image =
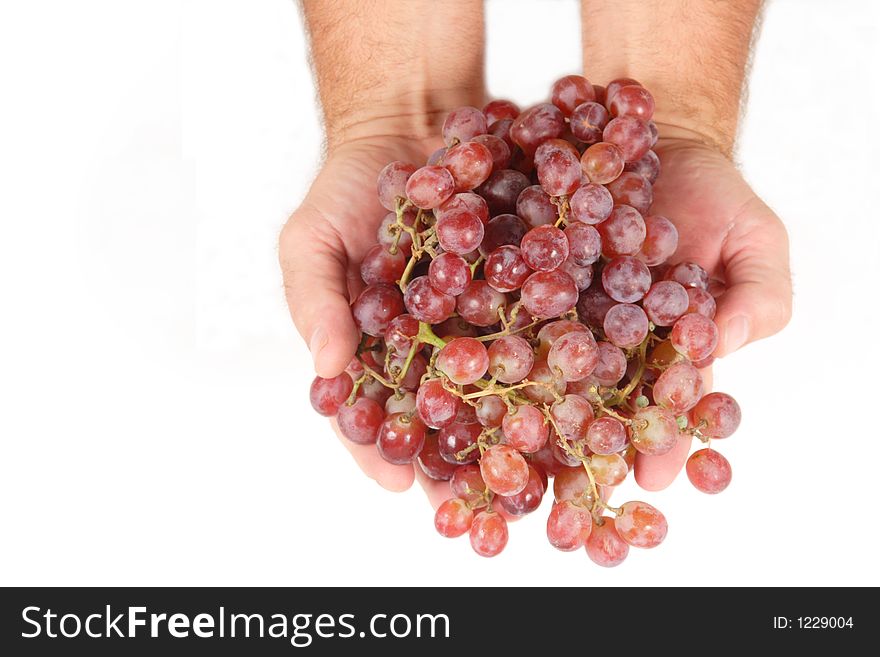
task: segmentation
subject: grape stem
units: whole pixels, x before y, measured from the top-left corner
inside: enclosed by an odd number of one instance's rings
[[[607,404],[609,406],[617,406],[624,402],[637,386],[640,382],[645,370],[647,350],[652,333],[649,333],[640,345],[638,353],[639,361],[638,368],[625,388],[621,390],[610,399]]]

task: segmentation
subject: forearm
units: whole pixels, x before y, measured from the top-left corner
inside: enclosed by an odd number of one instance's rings
[[[585,74],[591,81],[602,84],[618,77],[636,78],[651,91],[656,101],[655,120],[661,129],[661,136],[697,138],[718,148],[730,156],[735,138],[751,42],[762,0],[715,1],[711,0],[582,0],[582,24]]]
[[[311,41],[312,56],[330,149],[346,141],[379,134],[425,139],[436,133],[444,115],[452,108],[463,105],[480,105],[483,100],[483,9],[481,0],[446,0],[439,12],[434,0],[303,0],[303,10]]]

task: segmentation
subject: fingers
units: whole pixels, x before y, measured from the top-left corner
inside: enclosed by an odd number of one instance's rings
[[[365,475],[374,480],[382,487],[393,492],[402,492],[409,489],[413,483],[415,475],[413,465],[395,465],[387,462],[379,454],[375,445],[359,445],[350,441],[340,434],[335,420],[331,420],[332,425],[342,443],[350,453]]]
[[[298,330],[309,347],[317,375],[327,378],[337,376],[345,369],[355,352],[358,342],[358,334],[351,313],[349,302],[344,249],[333,229],[317,212],[305,206],[293,215],[283,230],[279,242],[279,258],[283,274],[286,297],[292,318]]]
[[[776,215],[756,196],[735,218],[724,247],[725,274],[727,289],[719,298],[715,321],[719,328],[719,342],[715,354],[720,357],[730,354],[746,344],[775,334],[787,324],[791,315],[792,291],[789,264],[789,245],[786,230]]]
[[[433,509],[437,509],[442,503],[453,496],[450,485],[448,481],[439,481],[432,479],[426,475],[419,465],[414,466],[416,479],[424,490]]]
[[[687,461],[692,443],[692,438],[684,434],[669,453],[659,456],[647,456],[640,453],[636,454],[635,469],[635,480],[644,489],[650,491],[658,491],[667,488],[675,479]],[[712,390],[712,368],[704,368],[700,370],[703,380],[703,389],[706,394]]]

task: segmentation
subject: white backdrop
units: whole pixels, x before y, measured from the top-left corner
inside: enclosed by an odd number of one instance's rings
[[[557,553],[543,536],[547,506],[512,527],[510,544],[502,556],[487,561],[473,554],[465,537],[454,542],[435,534],[431,511],[420,489],[393,495],[361,475],[327,425],[309,407],[310,358],[287,317],[276,262],[276,233],[304,194],[320,159],[321,136],[299,16],[292,0],[220,2],[8,2],[0,11],[0,287],[0,532],[0,585],[15,584],[295,584],[605,584],[880,584],[876,557],[878,529],[876,386],[880,225],[877,214],[878,140],[878,21],[870,2],[772,1],[757,49],[738,158],[751,184],[785,220],[791,234],[795,292],[794,319],[784,334],[752,346],[717,365],[716,387],[736,395],[745,411],[742,428],[722,446],[734,467],[733,485],[719,497],[700,495],[683,477],[664,493],[633,493],[663,509],[671,525],[667,541],[655,551],[633,551],[625,565],[609,571],[594,566],[582,552]],[[488,88],[492,94],[528,103],[542,99],[554,78],[580,69],[577,2],[549,0],[524,15],[531,2],[489,0]]]

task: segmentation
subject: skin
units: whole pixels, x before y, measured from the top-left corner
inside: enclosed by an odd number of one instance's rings
[[[318,376],[333,377],[343,371],[353,355],[359,338],[348,307],[361,288],[358,263],[375,241],[376,227],[386,212],[377,202],[375,183],[378,170],[394,159],[420,164],[441,144],[440,127],[447,111],[462,105],[483,106],[483,21],[481,0],[455,0],[445,12],[432,12],[431,0],[372,0],[355,23],[344,1],[305,0],[303,4],[327,135],[327,157],[305,200],[288,221],[280,237],[279,255],[291,317],[311,351]],[[674,261],[691,260],[705,267],[716,282],[720,339],[715,355],[721,358],[750,342],[776,333],[788,322],[792,308],[787,235],[781,220],[754,194],[731,160],[752,34],[760,6],[758,2],[719,3],[704,1],[582,0],[584,69],[592,81],[602,84],[620,76],[638,79],[654,94],[661,140],[655,148],[663,164],[652,212],[669,217],[677,226],[681,240]],[[342,440],[366,474],[388,490],[406,490],[418,478],[435,507],[449,496],[447,483],[426,480],[419,467],[390,465],[381,459],[373,446],[354,445]],[[690,441],[681,441],[679,447],[663,457],[637,457],[636,480],[647,490],[666,488],[686,462]],[[711,372],[703,372],[709,390]]]

